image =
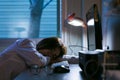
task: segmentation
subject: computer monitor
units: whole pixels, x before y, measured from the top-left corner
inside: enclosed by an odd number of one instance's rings
[[[88,50],[91,50],[102,49],[102,30],[101,21],[99,13],[98,8],[96,4],[93,4],[93,5],[88,11],[86,14],[87,25],[88,25],[87,31],[88,35]]]

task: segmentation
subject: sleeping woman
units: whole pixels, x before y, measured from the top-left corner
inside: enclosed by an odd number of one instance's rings
[[[36,44],[32,41],[34,40],[28,39],[19,39],[17,40],[11,45],[2,52],[0,54],[0,80],[12,80],[18,75],[22,72],[29,68],[30,66],[35,65],[33,64],[40,66],[38,67],[43,67],[50,64],[61,61],[64,54],[65,56],[66,52],[66,47],[65,47],[60,39],[56,37],[47,37],[49,38],[45,38],[41,40]]]

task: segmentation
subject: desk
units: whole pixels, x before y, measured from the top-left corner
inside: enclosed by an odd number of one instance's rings
[[[47,71],[46,70],[45,68],[41,69],[40,73],[38,75],[34,75],[28,70],[24,72],[17,76],[14,80],[85,80],[81,77],[83,76],[79,73],[82,71],[79,66],[78,64],[70,64],[69,68],[70,66],[70,72],[68,73],[55,73],[51,72],[51,73]]]
[[[48,72],[47,70],[47,73],[45,68],[41,69],[40,73],[38,75],[34,75],[28,70],[24,72],[17,76],[14,80],[88,80],[90,79],[86,79],[82,73],[82,71],[78,64],[70,64],[70,72],[68,73],[56,73]],[[120,71],[120,70],[109,70],[107,71],[106,72],[106,79],[97,79],[97,80],[115,80],[120,80],[120,75],[119,77]],[[96,80],[95,78],[91,80]]]

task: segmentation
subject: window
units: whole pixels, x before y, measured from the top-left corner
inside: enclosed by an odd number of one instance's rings
[[[30,34],[31,36],[35,38],[41,38],[53,36],[60,36],[60,16],[59,18],[60,14],[59,15],[60,10],[59,3],[60,0],[0,0],[0,38],[25,38],[30,37],[29,34],[32,30],[34,32],[31,32],[39,36],[36,36],[34,37],[34,35]],[[31,23],[31,21],[33,22],[31,19],[31,8],[30,1],[43,1],[43,6],[41,15],[40,20],[38,23],[35,22],[33,23]],[[38,25],[39,25],[39,30],[37,29],[35,29],[37,24]],[[30,25],[32,25],[32,28],[30,28]],[[33,24],[34,24],[36,25],[33,25]]]

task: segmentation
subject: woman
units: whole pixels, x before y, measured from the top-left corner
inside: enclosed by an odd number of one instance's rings
[[[59,38],[55,37],[48,37],[50,38],[46,38],[42,40],[36,45],[35,44],[32,40],[28,39],[20,39],[18,40],[3,51],[0,56],[0,80],[12,80],[19,74],[25,70],[29,67],[33,65],[38,65],[39,67],[43,67],[49,64],[51,64],[55,62],[61,61],[63,55],[66,54],[66,49],[62,42],[61,42]]]

